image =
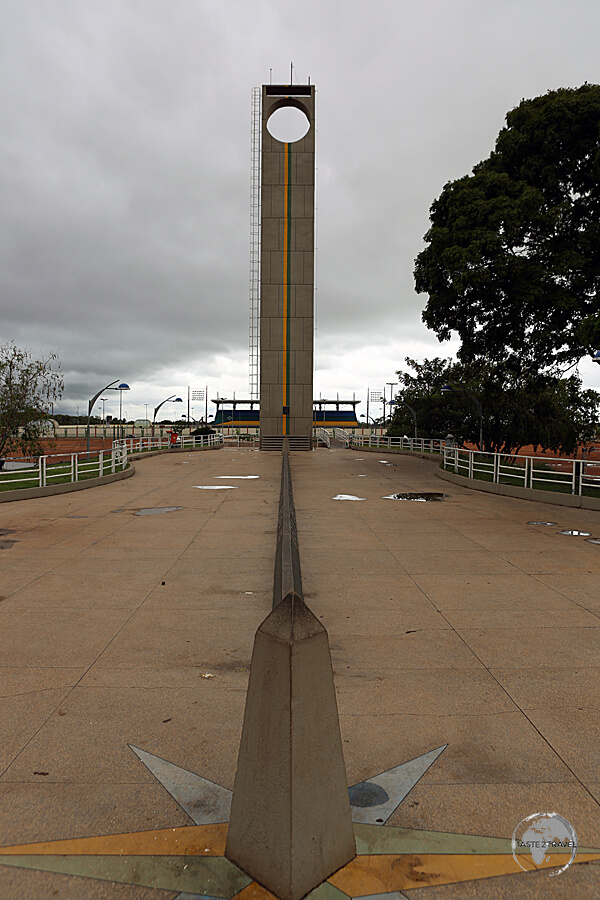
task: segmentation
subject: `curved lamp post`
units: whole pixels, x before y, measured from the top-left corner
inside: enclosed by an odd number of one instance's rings
[[[161,407],[166,403],[170,401],[182,403],[183,402],[182,398],[178,397],[174,394],[167,398],[163,401],[154,409],[154,413],[152,427],[152,437],[154,437],[155,429],[156,416]]]
[[[479,447],[480,453],[483,449],[483,420],[482,405],[480,401],[475,397],[471,391],[463,387],[456,387],[450,384],[444,384],[441,389],[441,393],[463,393],[468,395],[475,405],[479,416]]]
[[[129,391],[130,389],[129,385],[125,382],[121,382],[114,390],[120,391],[120,412],[119,417],[121,424],[121,438],[124,439],[124,425],[121,420],[123,419],[122,412],[122,397],[123,391]]]
[[[414,429],[414,439],[417,440],[417,421],[416,412],[413,407],[412,407],[405,401],[401,399],[396,400],[396,404],[400,403],[407,407],[411,413],[413,419]]]
[[[364,414],[360,414],[360,418],[365,418],[367,426],[371,425],[371,428],[373,428],[377,429],[378,426],[374,418],[368,415]]]
[[[414,439],[417,440],[417,424],[416,411],[405,401],[401,399],[394,400],[390,400],[388,404],[390,408],[390,422],[392,418],[392,406],[401,404],[407,407],[411,413],[413,419],[414,431]]]
[[[87,454],[89,459],[90,449],[90,423],[91,413],[94,405],[97,400],[104,391],[109,389],[118,383],[118,379],[103,387],[89,402],[88,407],[87,424],[86,428],[87,448]]]

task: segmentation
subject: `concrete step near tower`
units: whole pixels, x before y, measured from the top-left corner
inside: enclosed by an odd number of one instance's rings
[[[284,441],[287,437],[289,449],[291,451],[306,451],[312,449],[312,438],[301,435],[292,435],[286,436],[280,435],[261,435],[260,440],[260,450],[271,451],[282,451],[284,446]]]

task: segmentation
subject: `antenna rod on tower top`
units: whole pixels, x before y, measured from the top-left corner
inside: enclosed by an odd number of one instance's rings
[[[291,62],[290,67],[290,85],[294,84],[293,83],[293,62]]]

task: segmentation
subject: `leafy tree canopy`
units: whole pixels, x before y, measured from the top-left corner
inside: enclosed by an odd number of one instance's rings
[[[56,353],[51,353],[46,357],[34,358],[29,351],[18,348],[13,342],[0,344],[0,455],[19,451],[24,455],[39,455],[44,451],[41,443],[44,423],[50,413],[52,403],[62,397],[63,379],[60,370],[60,362]]]
[[[445,438],[449,432],[461,443],[478,444],[480,423],[478,409],[473,397],[482,405],[484,450],[512,453],[529,444],[542,450],[551,450],[569,454],[574,452],[580,443],[593,437],[597,428],[600,393],[582,389],[581,379],[575,374],[566,379],[550,374],[514,372],[505,364],[458,363],[438,358],[419,362],[406,357],[406,365],[414,371],[398,371],[400,389],[397,395],[398,403],[388,435],[413,435],[413,419],[408,405],[416,411],[418,436]],[[442,394],[441,387],[447,384],[454,386],[456,392]]]
[[[578,89],[559,89],[522,103],[506,115],[506,127],[499,133],[493,153],[473,169],[473,174],[446,184],[430,211],[431,226],[424,239],[428,246],[416,257],[415,290],[430,295],[422,319],[443,342],[455,331],[462,341],[458,356],[462,362],[485,361],[507,363],[513,371],[558,370],[600,347],[600,85],[585,84]]]

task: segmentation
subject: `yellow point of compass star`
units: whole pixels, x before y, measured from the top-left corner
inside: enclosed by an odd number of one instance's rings
[[[187,877],[212,885],[216,876],[227,894],[236,900],[273,900],[273,895],[255,882],[249,883],[248,877],[224,858],[228,823],[210,825],[187,826],[149,831],[29,844],[0,848],[0,863],[89,877],[175,889],[178,883],[171,884],[175,874],[165,870],[160,858],[182,859],[179,868],[188,869],[185,860],[193,861],[203,857],[215,861],[209,865],[230,868],[198,871],[195,876],[190,870]],[[317,891],[340,891],[350,898],[480,879],[523,871],[515,861],[506,842],[490,838],[370,826],[355,825],[359,852],[356,858],[329,878]],[[600,851],[581,848],[574,864],[600,860]],[[540,868],[560,867],[569,861],[570,854],[555,853]],[[399,848],[415,841],[426,845],[418,852],[398,852]],[[145,857],[151,867],[143,866],[144,877],[140,879],[141,868],[134,861]],[[467,839],[471,852],[452,852],[452,845],[457,851]],[[111,860],[124,859],[117,869]],[[499,852],[489,852],[505,842]],[[432,846],[433,852],[426,850],[427,843]],[[130,881],[135,869],[135,882]]]
[[[395,854],[358,856],[346,866],[328,879],[330,883],[351,897],[385,893],[467,881],[524,872],[511,854],[478,854],[425,853],[421,854]],[[566,864],[570,858],[570,853],[564,854],[553,854],[551,861],[538,868],[552,868]],[[578,854],[576,862],[585,862],[600,859],[600,853]]]
[[[231,899],[233,900],[277,900],[276,896],[256,882],[252,882],[251,884],[244,888]]]
[[[0,848],[0,856],[21,855],[31,855],[142,856],[224,856],[228,824],[224,823],[215,825],[188,826],[132,833],[107,835],[22,845]]]

